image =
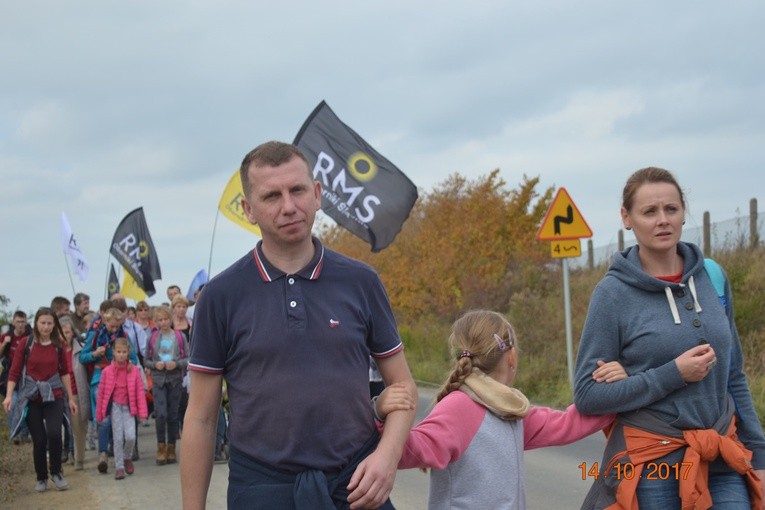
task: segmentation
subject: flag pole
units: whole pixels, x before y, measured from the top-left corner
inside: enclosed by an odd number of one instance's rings
[[[108,300],[109,282],[110,268],[110,264],[109,262],[111,257],[111,253],[109,252],[107,257],[106,270],[106,276],[104,288],[104,302],[107,298]]]
[[[67,255],[64,251],[63,256],[64,254],[65,264],[67,268],[67,271],[72,289],[73,295],[77,294],[76,293],[76,292],[71,272],[68,262],[67,257]]]
[[[210,251],[208,262],[208,271],[207,269],[208,278],[210,278],[211,272],[211,265],[215,235],[217,226],[218,219],[220,212],[219,206],[216,210],[216,215],[212,235]]]

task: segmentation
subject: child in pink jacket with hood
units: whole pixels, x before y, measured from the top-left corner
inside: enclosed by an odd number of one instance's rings
[[[115,479],[120,480],[125,478],[125,474],[133,474],[134,468],[131,458],[136,438],[136,416],[143,420],[148,418],[148,410],[143,383],[140,373],[141,368],[133,365],[128,359],[130,348],[128,338],[121,337],[116,339],[113,348],[114,359],[111,364],[103,369],[97,395],[96,414],[96,422],[102,422],[108,413],[110,413],[114,446]]]

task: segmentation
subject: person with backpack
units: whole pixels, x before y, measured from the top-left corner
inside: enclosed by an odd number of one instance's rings
[[[172,328],[172,317],[169,307],[159,305],[154,312],[154,319],[159,329],[153,333],[147,344],[145,360],[145,365],[150,371],[153,384],[152,392],[154,401],[155,422],[157,438],[157,448],[156,461],[157,465],[171,464],[176,462],[176,441],[179,429],[179,409],[181,398],[183,374],[187,367],[189,347],[186,339],[181,332]]]
[[[72,415],[77,415],[77,404],[72,391],[69,364],[66,359],[61,329],[57,316],[50,308],[42,307],[35,314],[33,332],[20,352],[15,354],[8,381],[8,393],[3,402],[4,411],[14,414],[11,430],[12,437],[17,431],[26,411],[26,421],[33,441],[33,456],[36,478],[35,491],[40,492],[47,490],[49,460],[51,480],[57,490],[66,490],[70,486],[63,476],[62,465],[62,425],[64,417],[64,408],[67,404]],[[18,385],[19,398],[12,411],[12,393]]]
[[[729,284],[725,286],[723,303],[698,246],[680,240],[686,212],[685,197],[675,177],[667,170],[650,166],[631,174],[623,190],[621,217],[625,228],[634,232],[637,244],[615,254],[609,270],[593,291],[581,338],[575,373],[574,403],[585,414],[618,413],[617,419],[608,439],[600,470],[581,508],[592,509],[610,508],[671,510],[685,508],[761,509],[765,468],[765,437],[746,381],[741,343],[733,318],[733,303]],[[598,371],[599,363],[607,359],[620,361],[629,377],[609,384],[597,384],[610,374]]]
[[[18,399],[17,392],[7,392],[7,381],[14,356],[20,345],[22,349],[32,332],[32,328],[27,321],[27,315],[23,310],[18,310],[13,313],[12,324],[10,330],[0,336],[0,358],[2,365],[2,373],[0,376],[0,394],[4,397],[9,394],[11,395],[13,400]],[[23,422],[19,433],[13,440],[15,445],[30,442],[28,427]]]

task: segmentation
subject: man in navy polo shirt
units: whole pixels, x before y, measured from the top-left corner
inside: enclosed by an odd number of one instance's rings
[[[260,226],[262,238],[255,249],[210,281],[197,304],[189,364],[192,390],[186,415],[181,452],[181,478],[184,509],[204,508],[211,475],[222,378],[226,378],[231,413],[229,435],[230,446],[228,508],[283,509],[392,508],[389,498],[402,449],[415,415],[415,409],[389,414],[381,438],[376,431],[369,399],[368,364],[370,354],[375,359],[386,384],[404,383],[416,401],[416,388],[408,367],[386,292],[376,273],[368,266],[327,249],[311,233],[316,211],[321,207],[321,186],[313,179],[305,156],[293,145],[268,141],[247,154],[240,169],[245,198],[241,202],[249,221]]]

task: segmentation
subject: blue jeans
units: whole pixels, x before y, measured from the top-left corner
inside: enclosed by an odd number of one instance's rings
[[[111,422],[108,412],[102,422],[97,424],[98,444],[98,453],[107,453],[111,442]],[[91,403],[93,419],[95,423],[96,411],[96,406],[98,390],[98,383],[91,385],[90,389],[91,393]]]
[[[216,448],[218,448],[224,444],[226,435],[227,425],[224,407],[221,405],[219,412],[216,433]]]
[[[747,487],[744,477],[735,472],[710,473],[708,484],[713,503],[713,510],[751,510]],[[671,477],[664,480],[659,479],[653,480],[642,478],[637,487],[637,499],[641,510],[681,510],[681,501],[679,495],[679,481]]]

